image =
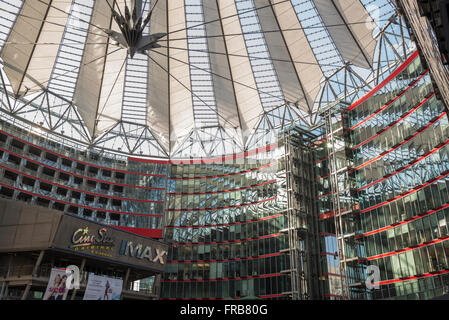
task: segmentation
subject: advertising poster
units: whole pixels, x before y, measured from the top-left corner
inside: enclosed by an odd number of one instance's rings
[[[120,300],[121,292],[122,292],[123,280],[120,279],[110,278],[102,276],[98,276],[93,274],[89,274],[88,281],[83,300]]]
[[[66,269],[52,268],[48,284],[44,295],[42,300],[66,300],[67,295],[69,290],[68,290],[66,285],[67,279]]]

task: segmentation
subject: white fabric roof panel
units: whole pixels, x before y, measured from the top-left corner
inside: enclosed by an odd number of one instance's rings
[[[260,22],[266,41],[277,75],[286,100],[289,102],[296,103],[305,111],[312,110],[314,101],[319,89],[320,81],[323,75],[322,72],[298,20],[291,3],[278,0],[254,0],[255,4],[258,9],[259,22]],[[289,31],[280,32],[285,29],[293,29],[295,32]],[[301,64],[302,60],[308,62],[308,64]]]
[[[345,61],[350,61],[355,65],[366,68],[370,68],[372,63],[376,44],[372,36],[372,31],[368,26],[368,22],[373,23],[373,20],[360,0],[313,0],[317,9],[335,44]]]
[[[91,135],[95,137],[99,135],[116,124],[121,118],[121,111],[124,88],[125,67],[127,52],[115,44],[113,40],[100,35],[100,30],[98,26],[104,26],[105,29],[110,29],[117,32],[120,32],[118,25],[112,18],[112,14],[109,7],[105,1],[96,1],[89,32],[86,42],[88,44],[85,49],[75,92],[74,101],[89,130]],[[115,2],[124,11],[124,0]],[[93,45],[93,43],[98,43],[98,45]]]
[[[188,134],[194,126],[193,104],[192,100],[190,76],[189,59],[187,48],[187,39],[184,0],[173,0],[168,2],[168,27],[170,41],[174,41],[174,47],[181,48],[185,50],[169,49],[169,55],[170,89],[170,139],[171,149],[175,149],[178,145]]]
[[[259,115],[263,112],[263,108],[260,99],[251,65],[247,53],[245,41],[243,37],[235,3],[233,0],[218,0],[220,14],[222,18],[222,24],[228,53],[228,57],[232,75],[234,80],[235,95],[239,108],[241,123],[241,127],[243,131],[250,131],[257,123]]]
[[[152,132],[158,139],[160,144],[168,151],[169,149],[170,125],[170,110],[168,106],[170,105],[169,88],[171,80],[169,74],[162,69],[169,70],[167,41],[161,41],[161,48],[157,48],[149,52],[150,59],[149,59],[148,82],[147,105],[147,122]],[[163,1],[158,1],[154,7],[150,26],[152,33],[168,33],[167,18],[167,3]]]
[[[104,26],[108,28],[112,26],[112,14],[105,1],[96,1],[91,19],[91,24],[87,38],[86,43],[99,43],[94,45],[86,45],[80,69],[77,85],[74,96],[74,102],[88,129],[91,135],[94,136],[94,134],[98,105],[102,88],[102,83],[104,72],[106,55],[109,43],[108,39],[101,35],[100,30],[96,26]]]
[[[46,1],[30,0],[25,2],[22,8],[14,26],[1,53],[1,57],[9,67],[4,68],[9,79],[15,94],[18,95],[28,94],[39,91],[48,84],[59,46],[56,44],[61,41],[67,19],[67,15],[63,11],[70,9],[71,1],[63,0]]]
[[[122,103],[124,91],[124,87],[125,69],[127,52],[124,50],[117,50],[117,46],[109,45],[104,70],[103,79],[100,97],[97,109],[97,116],[96,133],[100,134],[116,124],[121,118]]]
[[[284,2],[281,0],[273,0],[272,3],[275,4],[273,7],[281,29],[284,30],[282,33],[290,53],[292,61],[294,61],[295,68],[301,82],[301,84],[305,93],[305,101],[299,101],[297,106],[304,108],[304,106],[312,106],[320,89],[320,82],[323,77],[323,73],[311,48],[305,33],[304,32],[293,7],[290,2]],[[305,64],[300,62],[308,62]]]
[[[240,127],[240,121],[239,117],[236,97],[230,67],[230,63],[227,56],[227,46],[225,41],[223,29],[221,23],[217,1],[203,1],[204,21],[214,21],[216,22],[206,24],[205,27],[207,37],[212,75],[216,103],[219,115],[220,124],[225,128],[231,126],[234,128]]]
[[[291,1],[279,0],[253,0],[257,16],[253,22],[261,24],[253,29],[247,14],[239,12],[247,4],[238,7],[235,0],[148,0],[153,11],[149,22],[151,35],[158,34],[158,47],[144,50],[148,57],[147,89],[138,89],[141,95],[146,97],[146,125],[161,145],[170,155],[195,127],[205,126],[203,114],[195,113],[194,102],[199,99],[192,94],[192,88],[214,100],[218,116],[213,119],[215,127],[217,121],[240,145],[248,133],[256,127],[267,108],[266,93],[257,87],[268,78],[260,66],[266,66],[259,60],[248,56],[249,51],[256,55],[254,47],[265,41],[268,64],[272,64],[276,80],[270,92],[282,92],[287,103],[294,103],[305,112],[311,113],[323,79],[322,69],[306,34]],[[109,4],[114,5],[118,14],[125,14],[125,1],[132,10],[135,0],[102,1],[85,0],[92,14],[83,12],[90,24],[88,32],[77,38],[85,42],[84,50],[79,49],[79,70],[73,73],[73,102],[92,138],[97,138],[121,121],[124,96],[126,61],[129,56],[125,41],[132,42],[131,36],[124,31],[121,44],[117,44],[117,36],[105,33],[109,29],[121,35],[122,31],[113,16]],[[1,53],[5,72],[15,94],[21,96],[46,89],[53,75],[55,62],[61,57],[58,44],[63,43],[67,36],[64,32],[73,0],[30,0],[25,2],[11,29]],[[360,0],[312,0],[331,38],[342,57],[358,66],[370,67],[376,44],[366,23],[370,17]],[[204,65],[210,66],[211,79],[201,92],[201,77],[190,64],[189,58],[196,53],[188,46],[196,40],[186,40],[192,33],[187,32],[186,8],[191,10],[190,14],[203,14],[204,29],[209,60]],[[241,22],[246,30],[261,30],[263,37],[260,41],[243,31]],[[126,83],[127,91],[137,90],[132,83]],[[61,70],[68,70],[70,66],[62,63]],[[196,65],[203,65],[196,55]],[[137,7],[144,9],[141,2]]]

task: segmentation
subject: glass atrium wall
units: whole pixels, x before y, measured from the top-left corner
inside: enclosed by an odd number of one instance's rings
[[[80,216],[87,219],[114,226],[143,235],[155,238],[161,238],[162,234],[165,200],[166,177],[167,163],[134,161],[125,158],[120,159],[111,154],[78,150],[33,134],[10,123],[0,121],[0,196],[16,200],[20,200]]]
[[[414,53],[384,82],[364,98],[352,105],[342,115],[341,125],[345,143],[346,167],[334,174],[338,178],[347,174],[346,180],[349,184],[353,175],[355,183],[349,198],[342,195],[340,186],[332,185],[334,216],[337,238],[341,240],[339,256],[347,281],[348,294],[352,298],[373,299],[426,299],[443,294],[449,282],[448,273],[449,238],[447,229],[449,198],[447,180],[449,174],[448,121],[443,105],[435,96],[428,71],[423,69],[418,54]],[[379,289],[367,289],[365,281],[368,275],[366,269],[369,264],[378,267],[380,272]],[[335,203],[349,200],[357,206],[349,211],[335,211]],[[329,149],[329,156],[337,159],[337,152]],[[331,135],[335,130],[328,130]]]
[[[320,293],[317,282],[316,243],[317,227],[313,218],[315,198],[312,186],[311,154],[302,138],[297,138],[295,151],[287,148],[292,142],[289,138],[281,140],[273,152],[260,152],[255,158],[249,157],[232,161],[189,164],[175,164],[171,166],[168,182],[168,199],[166,213],[165,240],[171,244],[166,272],[162,281],[162,299],[238,299],[242,298],[265,299],[301,299],[318,298]]]
[[[168,183],[168,202],[166,213],[165,240],[171,244],[166,272],[162,281],[162,291],[161,298],[185,299],[198,298],[226,299],[247,297],[260,298],[282,298],[282,293],[289,290],[288,275],[281,273],[288,262],[280,251],[287,247],[287,238],[279,231],[287,226],[287,222],[283,213],[287,206],[285,195],[285,181],[276,177],[280,162],[269,152],[261,154],[255,158],[245,158],[227,162],[171,165]]]

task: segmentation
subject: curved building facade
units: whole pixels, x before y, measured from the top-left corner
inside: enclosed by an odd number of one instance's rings
[[[153,252],[132,242],[146,238],[169,245],[161,262],[165,270],[140,273],[141,269],[129,270],[121,260],[119,276],[132,282],[153,276],[141,282],[161,287],[160,299],[427,299],[442,294],[449,282],[449,145],[447,70],[436,51],[438,38],[442,44],[440,26],[435,35],[421,26],[417,1],[365,0],[333,0],[331,5],[323,0],[172,0],[168,1],[38,0],[0,0],[0,196],[58,213],[58,221],[70,220],[108,227],[129,240],[117,251],[131,260],[152,257]],[[52,244],[50,240],[41,252],[33,251],[24,260],[54,264]],[[88,271],[97,268],[95,259],[87,264]],[[14,209],[7,209],[2,217],[14,216]],[[2,249],[1,264],[11,252]],[[2,278],[1,296],[8,281]],[[22,229],[23,220],[13,222]],[[8,228],[8,217],[1,224]]]
[[[289,186],[292,180],[287,171],[285,147],[282,141],[279,145],[271,146],[242,155],[214,160],[175,163],[171,165],[167,189],[168,199],[166,212],[165,239],[170,245],[167,267],[162,283],[162,298],[173,299],[238,299],[242,298],[263,299],[287,299],[301,292],[301,298],[318,293],[311,289],[312,279],[307,262],[300,266],[290,260],[293,255],[298,262],[304,260],[296,254],[303,253],[308,240],[292,240],[290,228],[296,232],[300,227],[310,233],[309,221],[296,215],[296,226],[292,226],[292,220],[288,212],[299,206],[299,202],[292,205],[291,201],[292,191]],[[302,208],[307,215],[311,214],[310,208]],[[304,192],[302,196],[310,199],[310,194]],[[310,166],[310,158],[304,163]],[[306,198],[300,201],[304,207]],[[293,247],[291,241],[297,241]]]
[[[347,289],[341,293],[355,299],[427,299],[442,295],[449,284],[447,219],[448,193],[446,182],[449,171],[448,162],[448,117],[442,102],[436,98],[429,72],[423,67],[418,52],[415,52],[380,84],[369,93],[344,111],[338,110],[326,116],[336,119],[331,130],[327,130],[328,137],[335,137],[327,149],[328,172],[319,179],[329,181],[330,191],[325,190],[320,201],[324,204],[332,202],[332,210],[322,215],[322,220],[329,220],[335,231],[335,244],[337,244],[342,287]],[[365,281],[373,271],[377,272],[378,278],[370,288]]]
[[[162,238],[167,170],[166,164],[150,163],[137,163],[131,160],[95,153],[82,152],[40,137],[2,120],[0,132],[0,150],[1,154],[0,167],[2,172],[0,180],[2,196],[16,200],[21,200],[53,209],[66,212],[99,222],[111,225],[143,235],[155,238]]]

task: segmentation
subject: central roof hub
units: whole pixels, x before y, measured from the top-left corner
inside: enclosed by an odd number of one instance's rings
[[[121,46],[127,49],[131,58],[133,58],[136,52],[144,53],[151,48],[156,48],[161,47],[156,42],[167,34],[165,33],[159,33],[147,35],[143,35],[144,30],[151,18],[152,12],[151,9],[144,21],[142,15],[142,0],[131,0],[131,10],[125,2],[125,10],[124,15],[120,12],[119,14],[115,9],[111,7],[112,14],[115,21],[119,27],[121,32],[120,33],[109,29],[104,29],[104,32],[112,38]]]

